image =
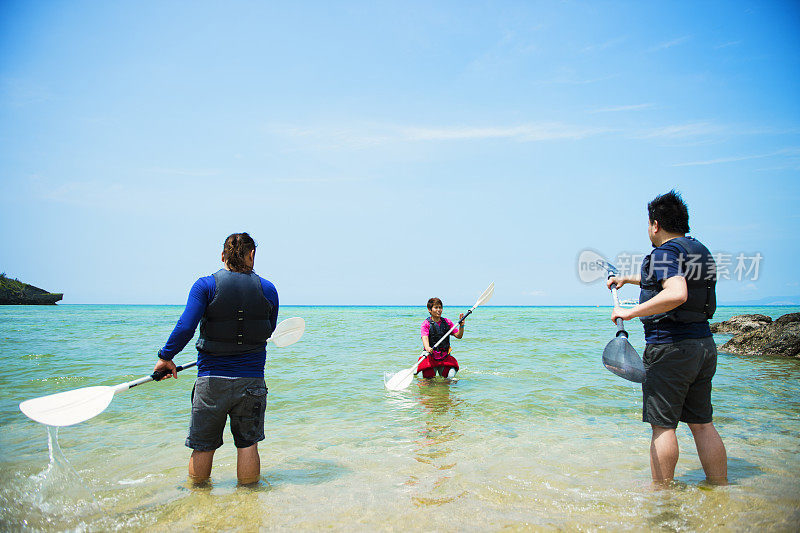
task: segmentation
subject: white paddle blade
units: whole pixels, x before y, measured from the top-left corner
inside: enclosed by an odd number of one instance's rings
[[[481,295],[476,302],[475,307],[483,304],[490,300],[494,292],[494,281],[489,286]]]
[[[416,365],[414,367],[402,370],[394,375],[387,381],[385,381],[385,387],[389,390],[396,391],[406,389],[412,382]]]
[[[303,335],[305,328],[305,322],[303,318],[299,317],[292,317],[281,322],[277,325],[275,330],[269,340],[274,343],[277,347],[284,347],[296,343]]]
[[[24,401],[19,404],[20,410],[28,417],[37,422],[51,426],[68,426],[82,422],[94,417],[104,411],[112,401],[114,394],[114,388],[109,386],[94,386],[54,394]]]

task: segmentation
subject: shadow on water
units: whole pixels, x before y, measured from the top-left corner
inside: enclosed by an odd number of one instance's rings
[[[728,457],[728,479],[730,485],[736,485],[745,480],[755,477],[764,473],[759,466],[744,459],[740,458]],[[705,473],[700,466],[688,471],[681,475],[676,477],[676,482],[685,483],[691,485],[698,485],[704,487],[714,487],[707,484]]]
[[[332,481],[349,473],[349,469],[333,461],[323,460],[296,460],[288,464],[289,468],[273,469],[263,472],[259,481],[254,483],[246,484],[239,483],[236,479],[228,479],[221,481],[214,481],[214,478],[201,482],[195,482],[189,479],[177,488],[181,491],[188,491],[194,495],[238,493],[244,494],[258,492],[267,492],[278,487],[290,485],[311,485],[320,484]]]
[[[646,523],[653,530],[672,531],[711,530],[728,524],[726,514],[715,512],[728,507],[731,496],[728,486],[718,486],[708,483],[703,468],[695,468],[676,478],[674,482],[667,487],[651,487],[651,492],[645,504]],[[759,466],[740,458],[728,458],[729,485],[738,485],[744,480],[755,477],[764,472]]]
[[[329,482],[348,474],[350,470],[334,461],[326,460],[298,460],[289,464],[290,468],[272,469],[262,474],[263,486],[241,486],[240,488],[246,490],[267,490],[285,485],[313,485]]]
[[[191,493],[184,497],[178,498],[164,505],[159,503],[156,516],[151,518],[151,527],[167,526],[171,529],[210,531],[259,531],[273,521],[275,509],[267,498],[270,491],[286,486],[322,484],[333,481],[348,474],[351,470],[334,461],[326,460],[306,460],[298,459],[287,463],[285,468],[270,469],[262,473],[261,482],[247,485],[238,484],[235,480],[197,484],[189,482],[181,488]],[[139,513],[152,513],[154,508],[150,506],[128,514],[132,517]],[[180,517],[176,527],[175,516]]]

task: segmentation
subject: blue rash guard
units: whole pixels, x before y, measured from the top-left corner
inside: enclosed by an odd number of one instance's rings
[[[170,360],[182,350],[194,336],[197,327],[209,304],[214,298],[216,291],[216,283],[213,275],[199,278],[193,285],[189,293],[186,307],[164,346],[159,352],[160,359]],[[264,369],[266,358],[266,346],[265,348],[248,354],[218,356],[198,351],[198,369],[197,376],[246,377],[264,377]],[[279,304],[278,294],[274,285],[264,278],[260,278],[262,290],[265,298],[272,304],[273,311],[271,319],[272,330],[276,327]]]

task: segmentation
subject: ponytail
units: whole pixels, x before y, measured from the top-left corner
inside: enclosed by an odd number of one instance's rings
[[[224,242],[223,255],[223,260],[231,271],[248,274],[252,271],[252,267],[247,265],[245,259],[250,253],[256,249],[256,243],[248,233],[235,233],[228,236]]]

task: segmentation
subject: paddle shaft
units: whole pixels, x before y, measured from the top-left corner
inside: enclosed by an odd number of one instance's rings
[[[159,371],[157,372],[153,372],[150,376],[146,376],[129,382],[119,384],[113,387],[114,389],[114,395],[128,390],[139,385],[153,381],[160,381],[165,376],[172,373],[168,371]],[[176,366],[176,372],[180,372],[182,370],[193,367],[197,365],[197,360],[184,365]]]
[[[465,319],[472,313],[474,308],[472,308],[450,328],[446,334],[439,339],[431,349],[435,349],[441,343],[458,327],[462,324]]]
[[[624,327],[623,320],[622,318],[618,318],[615,321],[618,329],[616,337],[623,336],[627,338],[628,334]],[[612,285],[611,290],[613,301],[615,307],[620,307],[619,303],[618,294],[617,290],[616,285]],[[614,276],[609,275],[609,279]]]

